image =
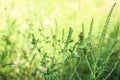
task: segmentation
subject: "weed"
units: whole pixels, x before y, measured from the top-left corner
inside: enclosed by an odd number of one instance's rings
[[[26,40],[20,37],[21,41],[21,42],[28,41],[28,43],[26,42],[24,46],[20,47],[18,47],[20,43],[16,44],[15,42],[10,39],[17,25],[17,20],[15,19],[8,18],[7,21],[10,30],[7,35],[2,36],[3,39],[0,41],[5,42],[5,45],[3,44],[5,50],[1,50],[0,53],[0,79],[9,79],[13,80],[13,79],[38,80],[107,80],[113,75],[114,71],[119,71],[119,59],[116,59],[112,62],[115,57],[117,56],[113,53],[117,53],[116,49],[114,48],[119,47],[116,45],[120,42],[118,41],[119,31],[119,24],[118,24],[108,38],[106,36],[110,34],[108,34],[110,19],[112,14],[116,3],[114,3],[107,17],[101,34],[97,40],[95,36],[93,36],[93,35],[95,19],[92,18],[91,21],[87,37],[85,35],[87,30],[84,28],[86,27],[83,22],[82,25],[82,30],[79,35],[79,40],[74,39],[78,36],[73,35],[75,31],[72,27],[70,27],[66,35],[66,29],[62,29],[61,35],[59,34],[58,36],[58,28],[59,26],[58,21],[60,21],[56,19],[54,20],[55,24],[55,29],[53,30],[49,27],[45,27],[40,19],[39,21],[38,18],[39,17],[31,16],[36,20],[38,21],[35,22],[28,21],[28,25],[32,30],[27,32],[29,33],[28,34],[24,33],[25,34],[21,36],[26,36]],[[34,28],[34,24],[36,26],[40,25],[42,26],[38,28],[36,27]],[[36,22],[40,22],[40,24]],[[20,32],[18,31],[18,33],[22,33]],[[16,57],[15,55],[14,53],[16,53]],[[112,56],[115,55],[114,57]]]

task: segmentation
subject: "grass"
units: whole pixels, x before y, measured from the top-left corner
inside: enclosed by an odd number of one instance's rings
[[[69,24],[73,26],[74,27],[68,27],[68,25],[63,25],[59,25],[59,18],[54,19],[53,23],[55,24],[53,26],[52,21],[46,20],[39,19],[37,18],[41,18],[38,11],[31,13],[31,10],[28,9],[28,12],[30,12],[30,17],[32,17],[33,18],[29,18],[29,14],[26,19],[25,13],[24,16],[23,14],[24,20],[20,20],[14,17],[9,14],[9,8],[4,10],[7,12],[7,17],[5,17],[6,24],[5,22],[6,27],[8,27],[0,31],[1,35],[1,39],[0,42],[1,46],[0,53],[0,80],[14,80],[12,79],[19,80],[36,80],[89,80],[113,80],[111,79],[117,80],[120,78],[119,73],[120,69],[118,68],[120,67],[119,62],[119,54],[120,50],[118,49],[120,44],[119,37],[119,23],[114,22],[116,23],[116,24],[112,30],[113,31],[109,31],[110,23],[110,19],[111,21],[113,11],[115,7],[116,3],[114,3],[108,15],[104,24],[103,29],[99,36],[96,37],[94,34],[95,29],[95,19],[93,18],[92,17],[91,22],[89,25],[89,31],[87,26],[87,29],[84,22],[83,24],[82,22],[82,28],[78,30],[80,32],[77,32],[72,23]],[[32,6],[31,9],[35,5],[28,3],[29,7]],[[73,20],[76,17],[68,15],[69,17],[68,19],[72,17]],[[64,29],[59,30],[61,26],[65,27],[67,26],[67,28],[62,28]],[[26,24],[20,24],[20,23],[25,20]],[[43,6],[43,10],[47,9]],[[68,12],[64,15],[69,14]],[[51,5],[47,3],[46,5]],[[29,27],[26,26],[27,23]],[[51,9],[48,11],[51,12]],[[95,33],[98,35],[99,31],[98,33]],[[66,22],[68,21],[63,20]],[[40,7],[35,8],[36,9]],[[47,11],[44,12],[47,13]],[[52,8],[54,7],[49,7]],[[38,26],[40,27],[35,27]]]

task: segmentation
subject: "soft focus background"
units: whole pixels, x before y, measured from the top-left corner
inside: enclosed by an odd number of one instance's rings
[[[93,30],[93,34],[95,38],[96,41],[98,37],[102,31],[105,21],[110,10],[113,4],[116,2],[116,6],[111,17],[110,23],[108,29],[108,33],[112,33],[114,26],[117,26],[120,22],[120,0],[0,0],[0,54],[4,53],[8,53],[6,59],[4,60],[8,62],[6,64],[10,63],[13,68],[11,69],[8,67],[0,66],[0,73],[3,73],[7,75],[12,74],[10,75],[15,75],[15,73],[20,73],[20,68],[22,69],[26,69],[31,65],[27,62],[26,58],[27,56],[28,61],[32,59],[33,53],[37,52],[38,51],[34,50],[32,44],[31,46],[32,34],[36,35],[35,36],[35,37],[40,39],[41,40],[41,44],[39,44],[39,47],[42,47],[41,51],[43,51],[40,53],[44,53],[48,52],[51,56],[56,55],[57,59],[61,61],[61,58],[57,55],[58,51],[52,48],[51,48],[50,44],[46,44],[44,41],[48,39],[45,37],[50,37],[56,35],[57,35],[57,39],[60,39],[62,35],[62,31],[64,28],[65,36],[67,36],[69,28],[70,27],[74,28],[73,29],[73,37],[74,41],[78,41],[78,36],[82,29],[81,27],[84,22],[85,30],[86,37],[89,30],[89,26],[92,18],[94,19]],[[63,45],[55,47],[59,50],[62,46]],[[44,37],[39,36],[40,32],[41,31]],[[116,51],[120,51],[118,46],[117,48],[116,46]]]

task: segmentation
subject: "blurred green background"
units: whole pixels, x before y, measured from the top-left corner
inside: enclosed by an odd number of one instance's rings
[[[105,22],[105,20],[114,2],[118,3],[117,4],[111,18],[111,21],[109,26],[109,30],[112,31],[115,25],[116,25],[119,23],[120,15],[119,16],[120,10],[119,8],[120,2],[119,0],[75,0],[31,0],[1,0],[0,3],[0,40],[1,38],[0,45],[0,51],[1,51],[5,50],[5,46],[12,44],[13,47],[14,45],[16,49],[20,50],[28,39],[30,37],[31,33],[35,33],[38,34],[38,29],[41,28],[41,24],[44,29],[45,35],[47,35],[51,34],[51,31],[49,30],[52,30],[53,34],[58,34],[58,36],[60,36],[63,28],[66,30],[64,31],[68,31],[68,28],[71,27],[74,29],[74,33],[73,33],[75,37],[73,37],[77,40],[79,33],[81,30],[81,24],[84,23],[86,33],[88,32],[90,23],[92,18],[94,18],[94,29],[93,33],[96,37],[101,32]],[[56,25],[57,23],[57,27],[56,29]],[[10,46],[9,46],[10,48],[12,47]],[[6,42],[7,40],[7,44]]]

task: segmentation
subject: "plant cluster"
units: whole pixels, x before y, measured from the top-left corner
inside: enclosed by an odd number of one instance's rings
[[[82,24],[82,30],[79,35],[79,40],[75,42],[73,35],[74,30],[70,27],[67,36],[65,33],[63,28],[62,35],[59,39],[57,33],[55,34],[54,35],[51,29],[51,35],[45,35],[43,25],[41,24],[38,35],[37,35],[33,33],[31,35],[31,40],[27,42],[29,45],[27,47],[28,51],[23,49],[22,58],[21,63],[17,64],[17,65],[11,61],[7,61],[10,59],[10,51],[8,47],[7,46],[5,51],[0,53],[0,79],[5,80],[11,80],[15,79],[26,80],[105,80],[112,79],[115,72],[119,74],[119,69],[117,71],[117,68],[119,68],[119,58],[118,59],[114,59],[114,57],[113,57],[115,53],[120,53],[115,50],[115,49],[118,43],[119,43],[118,39],[119,29],[119,23],[115,28],[115,29],[108,38],[105,36],[109,35],[107,33],[109,26],[111,15],[113,11],[116,4],[117,3],[114,3],[107,18],[102,32],[98,39],[95,39],[92,32],[94,31],[93,29],[94,23],[94,19],[91,20],[90,28],[89,29],[88,35],[86,38],[85,33],[84,24]],[[10,39],[6,37],[7,45],[11,43],[7,40]],[[120,77],[120,76],[119,76],[115,79],[118,80]],[[57,21],[56,23],[56,28],[57,26]],[[13,22],[12,26],[15,23]],[[113,63],[110,62],[113,61]]]

